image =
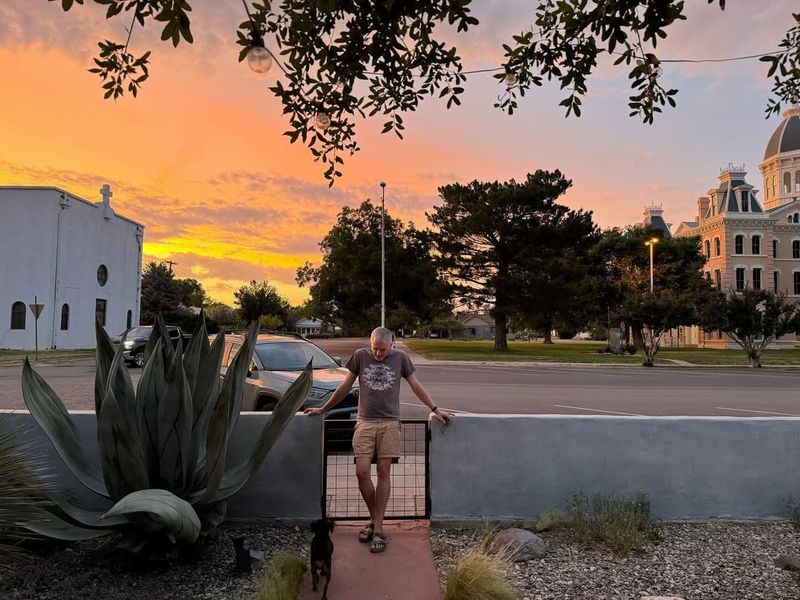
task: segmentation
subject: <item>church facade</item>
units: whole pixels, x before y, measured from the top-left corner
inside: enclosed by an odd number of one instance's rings
[[[0,335],[0,348],[33,349],[37,344],[40,349],[54,348],[65,349],[95,347],[94,322],[98,319],[109,334],[116,335],[139,322],[143,225],[115,213],[111,205],[112,192],[107,184],[100,191],[102,200],[91,202],[57,187],[0,186]],[[40,305],[38,322],[30,305]]]
[[[800,107],[792,107],[783,114],[783,120],[769,140],[760,169],[762,177],[763,202],[758,196],[758,191],[747,181],[744,167],[731,164],[721,170],[718,184],[697,200],[697,214],[694,221],[682,222],[674,232],[675,236],[699,236],[702,251],[707,260],[703,275],[721,290],[767,289],[788,294],[789,298],[800,302]],[[729,347],[727,337],[719,333],[706,334],[695,331],[697,344],[702,347]],[[781,339],[779,345],[795,346],[796,338],[792,334]]]

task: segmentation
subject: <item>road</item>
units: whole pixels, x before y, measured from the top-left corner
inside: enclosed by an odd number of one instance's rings
[[[417,375],[438,405],[455,411],[478,413],[615,415],[699,415],[748,417],[771,416],[800,416],[800,369],[694,368],[589,367],[475,365],[447,365],[425,364],[420,361]],[[43,366],[37,369],[60,396],[70,410],[93,410],[94,366]],[[0,409],[24,408],[20,390],[20,367],[0,368]],[[367,345],[364,339],[316,340],[329,353],[346,360],[355,348]],[[401,413],[404,418],[424,418],[428,414],[404,383],[401,389]],[[138,379],[139,369],[132,369],[132,378]]]

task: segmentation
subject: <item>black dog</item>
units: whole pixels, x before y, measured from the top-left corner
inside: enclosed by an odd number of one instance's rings
[[[331,569],[334,546],[330,538],[330,534],[334,528],[334,522],[328,519],[315,520],[311,525],[311,529],[315,533],[311,543],[310,556],[310,566],[312,578],[312,590],[317,591],[320,575],[324,575],[326,580],[321,600],[327,600],[327,591],[331,576]]]

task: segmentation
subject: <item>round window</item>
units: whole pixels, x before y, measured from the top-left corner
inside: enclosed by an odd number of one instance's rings
[[[108,275],[108,271],[106,266],[101,264],[97,270],[97,279],[99,286],[103,286],[107,283]]]

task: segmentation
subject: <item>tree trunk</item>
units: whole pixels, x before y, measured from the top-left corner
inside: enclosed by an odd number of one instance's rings
[[[761,353],[755,349],[748,350],[748,355],[749,367],[754,368],[758,368],[762,367],[761,357]]]
[[[554,343],[552,339],[552,329],[549,327],[545,327],[543,335],[543,343],[546,344],[552,344]]]
[[[495,322],[494,351],[508,351],[507,334],[507,316],[504,311],[495,307]]]

